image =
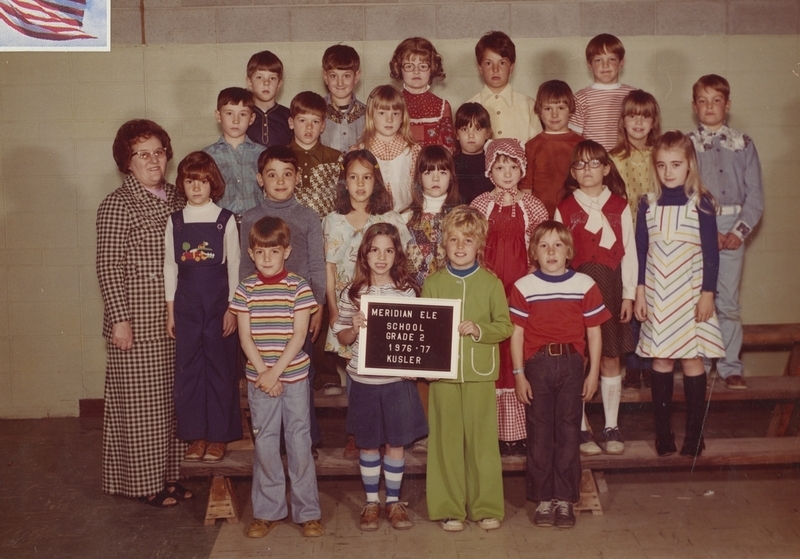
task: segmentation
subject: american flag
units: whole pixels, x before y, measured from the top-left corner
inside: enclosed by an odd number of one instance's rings
[[[62,41],[74,39],[90,39],[95,38],[82,31],[84,11],[86,4],[86,0],[0,0],[0,19],[13,29],[23,34],[34,38],[55,41]]]

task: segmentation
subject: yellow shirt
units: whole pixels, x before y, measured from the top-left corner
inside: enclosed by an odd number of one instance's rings
[[[628,201],[632,216],[635,230],[638,206],[641,196],[654,191],[654,173],[651,162],[652,148],[641,151],[632,147],[630,157],[623,159],[617,155],[611,155],[611,159],[625,182]]]

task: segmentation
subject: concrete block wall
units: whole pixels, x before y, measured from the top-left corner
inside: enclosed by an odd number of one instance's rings
[[[796,185],[800,170],[800,25],[798,1],[700,1],[366,2],[259,0],[147,0],[144,13],[146,45],[142,45],[139,0],[115,0],[112,9],[112,51],[108,53],[0,53],[0,417],[77,416],[79,399],[103,396],[105,343],[101,336],[102,306],[94,270],[96,208],[104,196],[122,182],[111,157],[111,143],[118,126],[130,118],[146,117],[157,121],[172,135],[176,158],[168,167],[168,179],[174,180],[177,163],[186,153],[214,142],[220,133],[213,116],[216,94],[223,87],[244,84],[245,65],[251,53],[269,48],[283,60],[287,72],[279,101],[287,106],[294,93],[308,89],[324,92],[320,69],[321,52],[333,42],[345,41],[361,52],[363,76],[357,94],[362,100],[373,86],[388,82],[388,61],[398,41],[410,35],[429,36],[443,56],[448,78],[433,89],[456,107],[482,87],[472,51],[478,36],[491,29],[506,30],[516,40],[518,57],[512,81],[516,89],[533,96],[540,82],[558,77],[577,89],[591,82],[582,52],[589,37],[601,31],[619,34],[628,50],[622,80],[652,92],[661,104],[664,129],[689,130],[695,126],[690,107],[692,83],[703,73],[723,73],[733,84],[731,123],[754,137],[762,160],[767,208],[761,225],[749,242],[742,288],[743,318],[747,323],[800,322],[800,296],[795,279],[800,273],[800,194]],[[777,372],[782,355],[747,355],[747,367],[755,374]]]

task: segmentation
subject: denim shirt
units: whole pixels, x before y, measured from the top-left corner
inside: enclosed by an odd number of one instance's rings
[[[216,143],[206,147],[202,150],[212,156],[220,170],[225,182],[225,192],[221,199],[217,201],[217,205],[239,215],[258,205],[263,196],[256,177],[258,171],[257,164],[259,156],[266,148],[245,137],[245,141],[235,148],[224,140],[223,136]]]

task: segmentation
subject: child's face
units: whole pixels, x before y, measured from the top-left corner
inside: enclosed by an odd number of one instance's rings
[[[671,188],[677,187],[685,185],[689,172],[689,166],[688,161],[683,151],[678,149],[671,149],[667,150],[661,149],[655,155],[655,164],[656,170],[659,180],[663,186]]]
[[[276,73],[263,70],[258,70],[253,75],[248,77],[246,82],[247,89],[251,91],[257,104],[267,106],[266,108],[271,107],[274,103],[282,83],[282,78]]]
[[[235,105],[231,104],[225,104],[220,109],[215,112],[217,122],[221,124],[223,134],[226,139],[238,139],[244,137],[250,124],[254,121],[255,115],[251,109],[240,103]]]
[[[484,54],[483,58],[479,66],[479,71],[487,87],[496,94],[502,91],[507,85],[511,74],[514,68],[514,64],[507,58],[503,57],[491,50],[487,50]]]
[[[544,104],[541,110],[541,119],[547,132],[562,133],[568,129],[568,124],[570,113],[568,104],[563,102],[551,103]]]
[[[570,170],[572,177],[578,182],[579,188],[583,191],[590,189],[594,189],[602,187],[604,178],[610,171],[610,165],[603,165],[597,158],[589,161],[581,160],[573,163]]]
[[[474,237],[465,235],[459,231],[450,231],[445,241],[445,250],[448,261],[454,269],[463,270],[471,268],[476,262],[478,250],[478,242]]]
[[[311,149],[316,145],[321,134],[325,130],[326,119],[315,114],[309,113],[301,113],[289,118],[289,127],[294,133],[295,140],[300,147],[307,149]]]
[[[259,273],[267,277],[272,277],[282,272],[284,268],[284,263],[291,253],[291,246],[286,247],[278,246],[262,247],[249,248],[248,252],[256,267]]]
[[[494,185],[502,189],[515,189],[522,177],[522,172],[518,160],[503,156],[499,156],[494,162],[491,169],[491,179]]]
[[[360,71],[332,69],[327,71],[323,71],[323,80],[331,96],[331,100],[337,105],[346,105],[350,103],[352,99],[353,92],[360,79]]]
[[[272,159],[267,162],[261,173],[257,175],[257,180],[259,184],[263,189],[266,197],[269,200],[277,202],[288,200],[292,197],[296,183],[297,177],[297,173],[293,164],[289,163],[285,163],[276,159]]]
[[[595,83],[606,84],[616,84],[619,80],[619,73],[625,63],[615,54],[606,51],[595,56],[588,64],[593,74]]]
[[[367,263],[371,273],[371,285],[377,285],[391,283],[391,271],[394,264],[395,256],[395,248],[391,238],[386,235],[378,235],[373,238],[371,246],[367,254]]]
[[[489,129],[478,127],[473,123],[471,123],[467,126],[459,128],[457,134],[460,147],[462,152],[466,154],[477,154],[482,152],[489,135]]]
[[[402,65],[402,79],[406,89],[412,93],[424,93],[430,81],[431,71],[430,63],[427,59],[415,54],[406,57]]]
[[[567,260],[569,249],[560,238],[556,231],[548,231],[540,240],[535,249],[535,254],[539,269],[546,274],[551,275],[561,275],[566,273]]]
[[[211,186],[206,176],[202,179],[194,179],[186,178],[183,185],[185,194],[187,199],[187,203],[191,206],[203,206],[210,201]]]
[[[639,114],[637,115],[628,115],[623,118],[623,123],[628,141],[635,147],[641,150],[645,149],[647,138],[653,127],[654,118]]]
[[[421,176],[421,185],[424,194],[428,196],[438,198],[446,195],[448,191],[451,174],[449,170],[442,168],[438,168],[431,171],[425,171]]]
[[[385,108],[376,108],[373,112],[373,120],[377,136],[386,141],[392,141],[402,126],[403,116],[403,111],[397,109]]]
[[[730,100],[722,93],[713,89],[703,88],[696,97],[692,104],[695,113],[702,124],[713,131],[718,130],[724,124],[726,116],[730,109]]]
[[[368,202],[373,192],[375,183],[374,170],[357,160],[352,162],[348,168],[346,178],[346,187],[351,201],[351,205],[363,205]]]

